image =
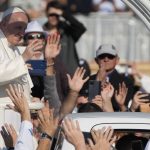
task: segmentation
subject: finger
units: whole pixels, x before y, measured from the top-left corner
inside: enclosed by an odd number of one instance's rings
[[[80,68],[79,66],[78,74],[76,75],[80,77],[82,75],[84,68],[82,67]]]
[[[73,77],[78,75],[79,69],[81,68],[77,67],[77,69],[76,69],[74,74]]]
[[[108,139],[108,136],[111,128],[109,126],[104,133],[104,138],[107,139]]]
[[[56,40],[56,34],[55,33],[51,35],[52,40],[52,44],[55,44]]]
[[[68,126],[66,123],[65,119],[62,123],[63,130],[65,133],[65,134],[69,133]]]
[[[21,95],[20,94],[19,88],[18,87],[19,85],[14,84],[13,87],[15,94],[17,97],[17,98],[20,98]],[[21,99],[17,99],[19,100]]]
[[[110,128],[107,139],[109,142],[112,137],[114,130]]]
[[[68,82],[72,81],[71,80],[71,76],[68,74],[67,73]]]
[[[70,121],[70,119],[65,119],[64,122],[69,132],[70,131],[72,130],[72,129]]]
[[[60,34],[57,34],[56,44],[58,45],[60,42]]]
[[[50,118],[53,119],[54,117],[54,108],[53,108],[49,110],[50,114]]]
[[[32,41],[27,47],[28,48],[26,49],[31,48],[38,42],[38,39],[36,39]]]
[[[39,110],[38,113],[38,117],[41,123],[45,122],[44,121],[44,118],[41,110]]]
[[[57,126],[58,126],[59,122],[59,117],[55,117],[54,120],[54,125]]]
[[[137,102],[144,103],[149,102],[150,100],[148,99],[141,99]]]
[[[113,137],[110,141],[111,146],[116,140],[117,138],[117,136],[113,136]]]
[[[87,82],[89,80],[89,76],[87,77],[83,80],[83,83]]]
[[[81,73],[80,77],[83,78],[84,75],[86,71],[84,68]]]
[[[119,83],[119,92],[121,95],[122,91],[122,84]]]
[[[76,120],[76,128],[80,131],[81,131],[80,126],[78,120]]]
[[[14,110],[15,111],[16,111],[13,105],[7,104],[6,106],[10,109]]]
[[[48,44],[49,46],[50,42],[50,34],[47,38],[46,44],[47,42],[46,46]]]
[[[94,145],[94,144],[92,140],[88,138],[89,139],[87,139],[90,147],[93,147]]]
[[[15,103],[17,99],[17,97],[13,86],[10,84],[9,87],[9,91],[14,100],[13,103]]]
[[[34,51],[33,54],[34,56],[37,55],[43,54],[39,51]]]
[[[12,101],[13,103],[15,101],[14,98],[11,93],[9,89],[6,89],[6,92],[9,97]]]
[[[91,130],[91,134],[94,141],[96,144],[97,139],[96,132],[95,130]]]
[[[13,125],[11,124],[9,125],[12,132],[16,134],[17,134],[15,129]]]
[[[11,136],[12,134],[12,133],[11,129],[7,123],[5,123],[4,126],[7,131]]]

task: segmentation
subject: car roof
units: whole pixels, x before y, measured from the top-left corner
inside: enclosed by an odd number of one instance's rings
[[[101,128],[105,126],[110,126],[114,129],[121,129],[127,131],[129,130],[133,131],[133,130],[137,132],[142,131],[149,132],[150,134],[150,115],[149,113],[133,112],[115,112],[111,113],[105,112],[101,112],[97,113],[82,113],[70,114],[65,117],[70,118],[71,118],[74,120],[78,120],[80,125],[80,128],[82,132],[90,132],[90,131],[92,128],[97,129]],[[62,150],[66,150],[67,149],[71,150],[75,150],[73,146],[64,139],[62,146]]]
[[[111,126],[115,129],[120,129],[118,128],[127,129],[131,129],[129,128],[136,129],[143,129],[150,130],[150,114],[148,113],[134,112],[136,113],[130,112],[115,112],[111,113],[105,112],[99,112],[97,113],[82,113],[70,114],[65,117],[70,118],[71,118],[74,120],[78,120],[80,125],[81,130],[85,132],[88,132],[94,127],[98,128],[97,127],[98,125],[101,129],[101,127],[106,125],[107,126]]]

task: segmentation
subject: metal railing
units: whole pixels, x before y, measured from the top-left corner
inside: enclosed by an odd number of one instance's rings
[[[150,33],[141,20],[133,15],[133,13],[129,12],[131,13],[119,13],[107,14],[93,13],[88,16],[84,16],[80,15],[76,16],[86,27],[87,29],[86,33],[83,35],[77,44],[78,54],[80,58],[84,58],[88,60],[88,61],[92,60],[95,56],[95,52],[98,47],[102,44],[110,43],[115,45],[119,52],[119,57],[120,55],[121,60],[138,62],[140,61],[145,62],[150,61]]]

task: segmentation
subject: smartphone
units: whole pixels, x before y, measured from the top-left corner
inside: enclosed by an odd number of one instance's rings
[[[90,102],[93,98],[95,98],[96,95],[100,95],[101,88],[100,87],[100,82],[95,80],[90,80],[89,82],[88,89],[89,87],[88,92],[89,90],[88,94],[88,98]]]
[[[31,65],[33,69],[34,70],[29,70],[29,74],[32,75],[41,76],[45,76],[46,72],[45,73],[46,67],[46,61],[44,60],[30,60],[26,63],[32,64]]]

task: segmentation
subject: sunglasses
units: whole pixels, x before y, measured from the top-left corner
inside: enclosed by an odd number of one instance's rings
[[[59,15],[54,13],[51,13],[46,16],[51,17],[57,17],[58,19]]]
[[[109,54],[103,54],[97,57],[100,59],[103,59],[107,57],[107,58],[112,60],[112,58],[113,60],[116,56]]]
[[[37,39],[45,39],[45,36],[42,34],[35,34],[31,35],[28,35],[27,38],[28,40]]]

